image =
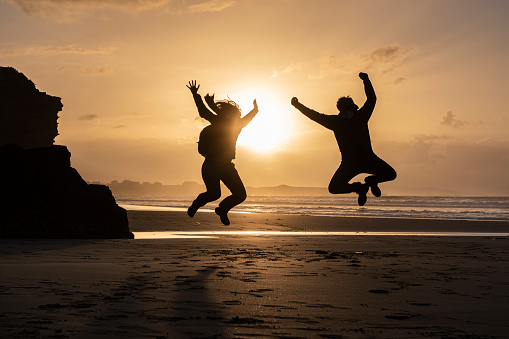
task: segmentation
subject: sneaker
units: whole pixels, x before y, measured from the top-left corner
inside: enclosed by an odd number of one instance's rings
[[[192,218],[196,213],[199,208],[199,206],[195,205],[194,201],[193,204],[188,208],[187,212],[188,216]]]
[[[376,197],[380,197],[381,195],[382,194],[380,189],[376,183],[372,185],[370,185],[371,193]]]
[[[225,225],[230,225],[230,222],[227,215],[227,212],[224,212],[217,207],[216,209],[215,207],[215,212],[220,218],[221,222]]]
[[[381,192],[380,188],[378,187],[378,183],[375,178],[375,176],[370,176],[365,178],[365,183],[368,184],[371,190],[371,193],[376,197],[380,197],[382,193]]]
[[[367,193],[369,189],[369,186],[366,184],[361,184],[357,192],[359,196],[358,197],[358,205],[360,206],[364,206],[367,201]]]

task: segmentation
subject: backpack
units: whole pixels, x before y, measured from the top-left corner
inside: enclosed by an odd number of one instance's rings
[[[202,156],[206,157],[211,156],[215,154],[220,151],[217,144],[221,137],[221,132],[217,126],[212,124],[207,126],[200,132],[198,144],[198,151]]]

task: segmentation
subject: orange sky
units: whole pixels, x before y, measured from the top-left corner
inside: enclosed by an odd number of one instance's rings
[[[368,72],[379,98],[370,125],[374,151],[398,171],[398,181],[384,185],[446,188],[468,194],[509,194],[509,105],[507,101],[509,70],[509,1],[449,1],[231,0],[90,0],[74,1],[52,0],[0,0],[0,65],[14,67],[34,81],[39,90],[61,97],[64,107],[60,115],[58,144],[67,145],[72,154],[72,164],[86,180],[106,182],[124,179],[175,184],[185,181],[200,181],[201,156],[196,151],[196,140],[204,122],[199,119],[191,95],[185,86],[189,80],[197,79],[202,94],[215,93],[217,98],[229,97],[238,102],[246,114],[252,107],[252,100],[256,97],[261,111],[240,136],[236,164],[246,186],[267,186],[283,184],[302,186],[326,186],[341,160],[333,134],[304,117],[290,105],[291,96],[296,96],[306,105],[323,113],[336,114],[335,103],[339,96],[350,95],[360,106],[365,100],[362,83],[356,75],[361,71]]]

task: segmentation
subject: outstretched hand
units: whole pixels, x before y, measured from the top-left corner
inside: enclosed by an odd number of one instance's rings
[[[196,80],[191,80],[193,81],[189,81],[189,84],[185,86],[188,88],[189,88],[193,95],[197,93],[200,86],[197,82]]]
[[[369,78],[367,73],[360,72],[359,75],[359,77],[363,80],[368,80]]]
[[[257,110],[258,112],[258,107],[256,99],[254,99],[253,102],[254,110]]]
[[[298,99],[297,97],[293,97],[291,100],[291,104],[294,106],[299,103]]]

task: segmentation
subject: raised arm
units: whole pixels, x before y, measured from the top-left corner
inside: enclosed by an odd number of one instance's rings
[[[329,129],[333,129],[334,125],[333,121],[334,117],[335,116],[326,115],[315,111],[307,107],[300,103],[296,97],[291,98],[291,104],[302,113],[306,116],[312,120]]]
[[[366,101],[363,106],[360,110],[363,114],[365,114],[367,119],[369,119],[374,109],[376,102],[377,98],[374,89],[370,80],[368,76],[368,74],[364,73],[360,72],[362,73],[359,73],[359,77],[363,80],[365,92],[367,98]]]
[[[244,127],[248,125],[256,115],[258,112],[258,106],[256,100],[256,98],[253,102],[253,104],[254,108],[247,114],[243,117],[241,119],[242,127]]]
[[[201,117],[211,122],[217,117],[213,112],[206,107],[200,94],[198,94],[198,90],[200,86],[194,79],[193,81],[189,81],[189,85],[186,85],[190,90],[192,94],[200,116]]]

